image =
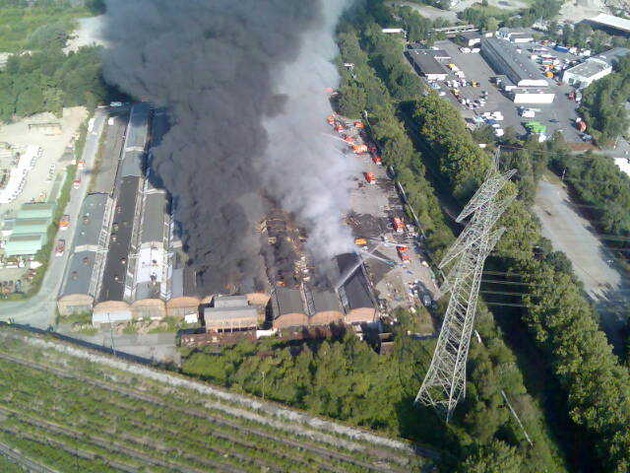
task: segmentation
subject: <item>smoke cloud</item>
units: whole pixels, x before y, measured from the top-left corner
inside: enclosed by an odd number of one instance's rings
[[[278,200],[308,227],[315,251],[323,258],[348,247],[350,239],[339,223],[340,214],[349,204],[348,178],[350,172],[330,139],[321,135],[329,108],[324,88],[335,86],[337,76],[331,61],[335,53],[332,32],[344,2],[331,0],[191,0],[184,2],[168,0],[109,0],[105,36],[112,46],[105,58],[105,78],[137,98],[168,108],[172,126],[155,152],[152,167],[173,197],[175,218],[180,223],[187,252],[197,272],[200,291],[221,291],[228,282],[237,284],[244,276],[258,273],[259,240],[253,228],[263,215],[262,193]]]

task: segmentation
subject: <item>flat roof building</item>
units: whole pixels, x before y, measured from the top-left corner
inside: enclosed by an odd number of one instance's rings
[[[23,204],[17,214],[16,219],[35,219],[48,218],[52,220],[54,214],[55,204],[53,203],[27,203]]]
[[[602,78],[608,75],[612,72],[612,66],[603,60],[595,58],[590,58],[585,61],[575,66],[565,70],[562,75],[562,81],[577,88],[586,88],[593,82]]]
[[[600,59],[613,66],[622,58],[630,53],[630,49],[622,47],[616,47],[609,50],[603,52],[593,57],[593,59]]]
[[[4,249],[4,252],[7,257],[19,256],[24,257],[33,256],[42,248],[45,243],[45,234],[41,233],[36,234],[31,234],[11,235]]]
[[[50,218],[37,218],[33,219],[19,219],[15,221],[13,228],[12,235],[33,234],[46,234],[49,226],[52,221]]]
[[[100,281],[105,260],[104,250],[107,237],[107,229],[105,224],[108,217],[107,213],[111,207],[111,202],[108,194],[88,194],[84,200],[76,226],[74,241],[72,246],[71,253],[57,303],[58,309],[61,315],[68,315],[74,313],[91,311],[100,286]]]
[[[446,79],[447,73],[443,66],[442,66],[428,50],[418,50],[415,49],[411,50],[407,50],[406,53],[408,59],[418,74],[425,77],[430,81],[442,81]]]
[[[258,313],[255,307],[248,305],[246,295],[243,300],[242,298],[219,297],[214,299],[212,307],[205,306],[202,311],[205,327],[207,332],[224,332],[248,330],[255,330],[258,325]],[[215,305],[218,301],[219,305]]]
[[[494,38],[484,38],[481,43],[481,54],[491,67],[499,74],[506,75],[517,87],[545,87],[549,86],[549,82],[542,75],[534,63],[524,54],[518,52],[516,46],[505,40]]]
[[[458,35],[458,39],[460,43],[466,46],[471,47],[477,45],[481,43],[482,36],[479,32],[475,31],[471,31],[467,32],[463,32]]]
[[[116,208],[114,213],[112,226],[100,293],[98,301],[117,300],[123,300],[125,289],[125,280],[127,276],[127,264],[131,246],[133,230],[136,223],[136,209],[138,201],[138,191],[140,183],[140,178],[133,176],[123,177],[120,187],[119,194],[116,200]]]
[[[142,208],[139,229],[138,242],[131,247],[134,251],[130,270],[134,277],[129,287],[127,297],[133,300],[155,298],[166,299],[170,298],[170,281],[172,273],[172,266],[169,254],[170,219],[168,211],[168,198],[165,191],[154,188],[147,183],[142,196]]]

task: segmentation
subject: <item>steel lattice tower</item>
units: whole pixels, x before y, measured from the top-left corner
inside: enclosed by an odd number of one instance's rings
[[[445,414],[448,422],[460,398],[465,397],[466,381],[466,363],[474,321],[483,267],[485,260],[504,232],[504,228],[493,230],[494,225],[516,196],[498,197],[499,192],[517,171],[513,170],[501,175],[496,167],[492,166],[484,182],[456,219],[457,223],[472,215],[471,220],[448,251],[438,266],[442,268],[453,265],[441,287],[442,293],[450,292],[451,296],[430,366],[415,401],[434,407]]]

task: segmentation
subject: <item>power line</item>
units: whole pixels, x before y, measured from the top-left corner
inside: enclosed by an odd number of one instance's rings
[[[497,221],[514,199],[514,195],[502,198],[496,197],[514,174],[514,170],[501,175],[495,165],[488,172],[486,179],[456,219],[457,223],[472,215],[471,219],[457,239],[449,249],[439,265],[440,269],[454,263],[441,289],[451,294],[431,363],[415,401],[434,407],[444,413],[448,423],[459,400],[465,396],[466,384],[466,364],[476,311],[485,260],[506,229],[493,229]]]

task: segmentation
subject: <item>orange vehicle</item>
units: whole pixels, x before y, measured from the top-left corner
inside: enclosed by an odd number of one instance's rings
[[[366,181],[370,184],[375,184],[376,182],[376,178],[374,173],[372,172],[365,172],[364,175]]]
[[[587,128],[587,125],[585,121],[583,120],[580,121],[575,124],[579,132],[585,132]]]
[[[379,165],[379,166],[382,165],[382,158],[380,156],[376,155],[375,154],[372,158],[373,163]]]
[[[66,214],[60,219],[59,224],[59,229],[61,230],[65,230],[69,227],[70,223],[70,216]]]
[[[402,245],[398,245],[400,246],[397,246],[397,250],[399,258],[404,262],[406,262],[410,261],[410,257],[408,253],[408,249],[407,246]]]
[[[400,218],[396,217],[395,216],[392,220],[393,229],[398,233],[403,233],[405,229],[404,223],[403,222]]]
[[[335,123],[335,119],[334,115],[331,115],[327,117],[327,123],[331,125],[333,125]]]
[[[364,144],[360,145],[353,145],[353,149],[354,153],[359,154],[368,152],[368,149],[366,145]]]
[[[355,123],[354,121],[354,126],[359,129],[364,129],[365,127],[365,125],[360,121],[356,121]]]

